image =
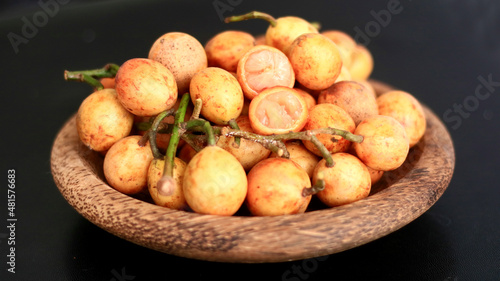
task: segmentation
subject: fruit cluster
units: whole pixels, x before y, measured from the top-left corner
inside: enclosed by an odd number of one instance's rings
[[[132,58],[120,65],[109,64],[101,69],[65,72],[65,79],[88,82],[96,89],[82,103],[75,118],[79,137],[86,146],[104,155],[103,170],[107,183],[120,192],[131,195],[147,193],[152,203],[169,208],[218,215],[233,215],[243,207],[253,215],[266,216],[302,213],[306,211],[313,195],[330,208],[351,203],[369,196],[372,187],[386,171],[394,170],[403,164],[409,151],[423,136],[426,126],[423,109],[415,97],[405,91],[390,91],[377,96],[368,79],[373,69],[373,59],[368,49],[356,43],[351,36],[339,30],[320,31],[318,26],[301,18],[291,16],[278,18],[259,12],[252,12],[244,15],[225,18],[227,22],[258,18],[266,20],[270,23],[265,35],[254,36],[245,31],[229,30],[216,34],[204,45],[191,35],[180,32],[167,32],[153,43],[147,58]]]

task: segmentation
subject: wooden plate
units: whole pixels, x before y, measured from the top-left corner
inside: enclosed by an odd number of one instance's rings
[[[455,164],[455,155],[452,141],[445,127],[436,115],[429,108],[424,107],[428,125],[426,133],[420,143],[411,149],[406,161],[399,169],[386,173],[380,182],[376,184],[368,198],[342,207],[314,210],[303,214],[271,217],[232,216],[228,217],[205,215],[163,208],[120,193],[106,184],[102,172],[102,156],[83,146],[78,138],[74,116],[65,124],[55,139],[51,154],[51,168],[54,180],[63,196],[74,209],[97,226],[119,237],[142,246],[177,256],[211,261],[252,263],[288,261],[316,257],[339,252],[350,249],[380,238],[408,224],[429,209],[441,196],[450,182]],[[380,82],[372,81],[377,93],[384,92],[393,88]]]

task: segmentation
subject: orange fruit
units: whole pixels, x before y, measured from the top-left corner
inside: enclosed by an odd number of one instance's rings
[[[327,103],[315,105],[309,112],[309,118],[303,130],[310,130],[329,127],[348,131],[353,133],[356,127],[352,117],[342,108],[336,105]],[[351,142],[339,136],[335,136],[328,134],[317,134],[316,136],[320,142],[324,145],[329,152],[332,153],[347,151],[351,144]],[[322,156],[321,152],[312,142],[304,140],[303,142],[307,149],[319,156]]]
[[[311,182],[309,176],[305,170],[292,160],[283,158],[269,158],[260,162],[253,167],[248,174],[248,191],[246,200],[246,204],[249,210],[253,215],[264,216],[286,215],[304,213],[310,202],[312,195],[303,196],[303,189],[311,186]]]
[[[396,169],[402,165],[406,159],[409,151],[409,141],[405,129],[401,123],[392,117],[381,115],[375,115],[364,120],[358,125],[354,133],[363,136],[363,141],[360,143],[354,143],[353,147],[356,154],[363,163],[374,170],[383,171],[388,171]]]
[[[294,40],[289,49],[287,54],[290,61],[295,72],[295,77],[298,82],[307,88],[313,90],[322,90],[331,86],[337,79],[341,72],[342,64],[342,58],[337,46],[330,39],[323,35],[315,33],[307,33],[301,35]]]
[[[374,66],[374,61],[373,57],[371,53],[364,45],[358,44],[351,54],[351,64],[348,66],[352,81],[353,80],[365,80],[369,78],[373,70]]]
[[[244,54],[255,45],[255,38],[250,34],[246,32],[234,30],[227,30],[217,34],[208,41],[205,46],[205,50],[207,55],[208,65],[210,67],[219,67],[231,72],[236,72],[237,66],[239,61]]]
[[[426,128],[426,120],[424,111],[419,101],[414,96],[407,92],[395,90],[393,91],[385,92],[376,99],[378,106],[379,114],[393,117],[401,123],[405,129],[410,143],[410,148],[416,145],[424,135]]]
[[[322,173],[325,181],[325,188],[321,191],[317,193],[317,197],[329,207],[333,207],[352,203],[367,197],[371,190],[371,178],[370,173],[365,165],[357,157],[347,153],[336,153],[331,156],[335,164],[333,167],[327,167],[324,159],[320,160],[314,171],[313,184],[317,181],[319,173]]]
[[[301,130],[307,121],[308,113],[308,108],[305,100],[294,88],[280,87],[274,87],[265,90],[252,100],[249,107],[249,116],[252,127],[255,133],[264,135],[279,134],[287,133],[292,131],[297,132]]]
[[[284,86],[292,88],[295,82],[295,76],[293,68],[285,54],[279,50],[273,47],[262,45],[251,48],[240,60],[237,69],[237,78],[242,88],[246,98],[252,99],[265,89],[276,86]]]
[[[207,67],[207,58],[205,50],[202,44],[197,39],[190,35],[182,32],[168,32],[157,39],[151,47],[149,51],[148,58],[157,61],[162,64],[170,70],[175,78],[177,85],[179,94],[183,94],[189,90],[189,85],[190,81],[195,74]]]

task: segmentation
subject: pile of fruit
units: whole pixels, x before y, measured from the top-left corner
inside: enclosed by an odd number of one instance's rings
[[[134,195],[146,193],[151,201],[160,206],[204,214],[233,215],[243,208],[256,217],[303,213],[307,210],[313,196],[326,207],[345,205],[368,197],[372,187],[385,173],[403,165],[411,147],[418,143],[427,128],[424,113],[418,100],[406,91],[390,91],[377,96],[368,79],[373,69],[373,59],[368,49],[356,43],[351,36],[339,30],[319,30],[319,26],[298,17],[289,16],[276,19],[266,13],[252,12],[244,15],[228,17],[226,23],[255,18],[267,20],[270,24],[264,35],[254,36],[245,31],[229,30],[216,34],[204,45],[191,35],[180,32],[168,32],[153,42],[147,58],[132,58],[120,65],[110,64],[98,69],[78,71],[65,71],[65,80],[87,82],[95,89],[81,104],[76,117],[77,130],[81,141],[90,149],[102,153],[104,178],[110,186],[125,194]]]

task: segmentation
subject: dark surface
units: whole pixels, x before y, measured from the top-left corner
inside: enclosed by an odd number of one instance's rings
[[[373,31],[367,46],[374,55],[376,64],[373,77],[412,93],[444,120],[454,140],[457,160],[455,174],[447,191],[429,211],[405,227],[381,239],[348,251],[316,259],[273,264],[226,264],[184,259],[152,251],[112,236],[84,219],[63,199],[52,180],[49,157],[53,139],[62,125],[76,110],[90,90],[89,86],[63,80],[63,71],[101,67],[107,62],[121,63],[130,58],[147,56],[149,48],[156,38],[167,31],[183,31],[191,34],[204,43],[217,32],[226,29],[243,29],[255,34],[264,32],[266,24],[260,21],[228,24],[222,23],[213,3],[233,3],[232,11],[221,12],[223,16],[261,10],[277,16],[294,15],[321,22],[324,29],[341,29],[355,36],[355,26],[363,29],[375,19],[373,15],[396,1],[311,1],[306,4],[302,1],[279,2],[230,0],[202,1],[108,1],[83,3],[75,0],[65,4],[58,4],[59,10],[49,15],[35,2],[3,2],[0,17],[2,80],[1,117],[3,128],[1,170],[5,179],[0,198],[0,280],[157,280],[161,279],[212,280],[378,280],[500,280],[500,193],[496,179],[496,168],[500,166],[498,143],[499,130],[500,80],[500,3],[496,1],[399,1],[399,12]],[[16,274],[7,272],[8,236],[7,172],[10,168],[16,171],[15,248]],[[17,54],[8,38],[11,32],[21,36],[27,21],[33,23],[34,15],[40,26],[18,48]],[[482,78],[493,81],[489,87],[479,88]]]

